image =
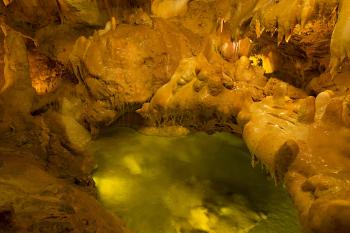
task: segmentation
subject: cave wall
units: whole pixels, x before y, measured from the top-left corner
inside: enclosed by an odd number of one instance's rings
[[[212,1],[201,0],[187,1],[157,0],[151,1],[85,1],[73,0],[43,1],[5,0],[1,6],[1,22],[3,41],[0,90],[1,120],[0,125],[2,142],[13,151],[21,151],[20,156],[28,158],[29,169],[42,171],[37,177],[47,176],[60,187],[73,187],[70,192],[77,200],[87,192],[94,193],[94,186],[91,180],[91,158],[83,152],[84,147],[100,130],[128,114],[142,116],[142,126],[161,128],[172,127],[185,127],[190,130],[207,132],[224,131],[242,134],[252,155],[253,164],[261,162],[278,182],[284,182],[299,212],[305,232],[349,232],[349,215],[348,162],[349,110],[349,18],[350,6],[347,1],[304,0],[282,1],[253,0],[247,1],[230,0]],[[21,207],[0,203],[10,215],[9,228],[35,229],[42,227],[53,230],[63,217],[51,224],[42,216],[33,215],[37,225],[27,222],[20,225]],[[101,222],[99,216],[88,215],[89,221],[98,221],[96,232],[104,232],[105,227],[119,226],[117,232],[126,231],[118,219],[111,216],[111,223]],[[77,211],[66,225],[69,229],[83,227],[78,221],[82,214]],[[1,155],[6,164],[8,153],[1,149]],[[20,160],[16,160],[8,166],[17,166]],[[40,190],[33,191],[29,199],[36,195]],[[64,200],[71,206],[72,199]],[[94,199],[88,200],[96,205]]]

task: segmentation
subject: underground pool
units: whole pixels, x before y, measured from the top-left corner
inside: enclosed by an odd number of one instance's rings
[[[131,129],[118,127],[109,129],[89,145],[88,150],[93,154],[97,164],[94,174],[94,180],[98,190],[99,198],[105,207],[120,216],[134,233],[283,233],[297,233],[301,232],[296,212],[285,190],[280,186],[276,186],[272,179],[259,167],[252,168],[249,155],[242,139],[237,136],[226,133],[217,133],[210,135],[203,133],[197,133],[185,136],[173,137],[146,136]]]

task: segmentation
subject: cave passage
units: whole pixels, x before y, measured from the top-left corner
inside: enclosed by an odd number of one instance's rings
[[[252,169],[249,155],[242,140],[238,137],[227,133],[216,133],[212,135],[197,133],[188,136],[172,137],[147,136],[127,128],[111,128],[96,140],[91,143],[88,150],[93,153],[96,159],[97,165],[94,177],[98,190],[100,200],[106,208],[122,217],[128,226],[136,233],[235,233],[282,232],[286,233],[301,232],[296,212],[285,190],[281,187],[276,187],[273,181],[268,179],[262,169]]]

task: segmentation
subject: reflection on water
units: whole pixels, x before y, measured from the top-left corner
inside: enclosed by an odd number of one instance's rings
[[[189,136],[172,138],[141,135],[130,129],[122,128],[112,129],[90,145],[89,150],[95,154],[98,165],[94,178],[98,188],[101,201],[107,208],[115,212],[124,219],[128,226],[136,233],[241,233],[245,232],[256,233],[260,232],[279,233],[300,232],[296,215],[288,196],[282,188],[276,186],[258,169],[251,169],[250,158],[241,139],[235,136],[224,133],[218,133],[210,136],[203,133],[199,133]]]

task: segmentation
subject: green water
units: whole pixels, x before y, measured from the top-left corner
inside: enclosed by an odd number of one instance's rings
[[[108,208],[122,217],[130,229],[137,233],[239,233],[243,232],[258,233],[297,233],[301,232],[296,213],[288,196],[282,187],[276,187],[272,181],[258,168],[253,169],[250,164],[250,157],[242,141],[239,137],[225,133],[217,133],[213,135],[198,133],[188,136],[172,138],[168,137],[146,136],[126,128],[115,128],[106,132],[98,139],[90,144],[89,149],[94,153],[98,166],[94,176],[101,202]]]

